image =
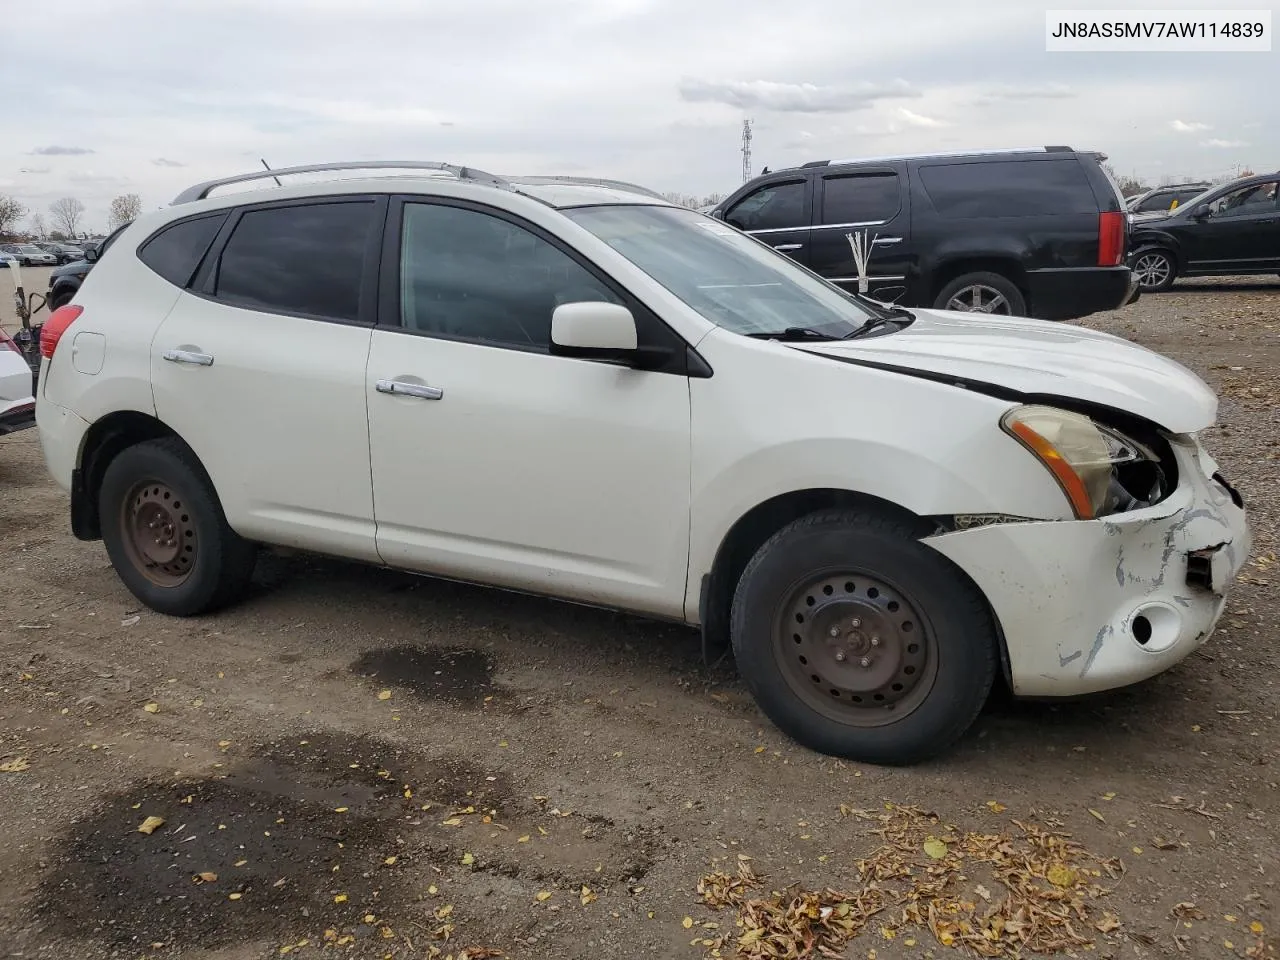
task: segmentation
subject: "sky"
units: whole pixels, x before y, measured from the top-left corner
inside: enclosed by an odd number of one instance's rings
[[[0,59],[0,191],[49,219],[49,203],[69,195],[85,203],[84,229],[103,230],[111,197],[136,192],[147,210],[164,205],[191,183],[271,165],[370,159],[446,160],[504,174],[577,174],[619,178],[682,194],[728,193],[742,182],[741,128],[745,116],[753,120],[753,171],[822,159],[901,153],[1061,144],[1107,153],[1118,172],[1146,179],[1220,177],[1243,167],[1280,169],[1279,43],[1273,53],[1047,53],[1043,5],[1020,0],[925,0],[898,2],[789,0],[468,0],[60,0],[55,4],[1,0],[6,48]],[[1220,7],[1273,6],[1277,0],[1231,1]],[[1159,9],[1165,4],[1128,0],[1124,7]],[[1055,0],[1056,10],[1100,7]]]

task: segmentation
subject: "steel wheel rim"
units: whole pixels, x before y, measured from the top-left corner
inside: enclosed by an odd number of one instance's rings
[[[1149,254],[1139,257],[1135,264],[1134,271],[1138,278],[1140,285],[1147,287],[1152,287],[1166,282],[1170,274],[1172,268],[1168,258],[1161,254]]]
[[[794,583],[780,602],[773,632],[775,659],[789,687],[809,708],[834,721],[854,727],[880,727],[894,722],[914,712],[930,693],[937,675],[938,657],[933,628],[907,593],[880,576],[844,569],[810,575]]]
[[[947,301],[947,309],[957,311],[987,313],[1006,315],[1011,314],[1011,307],[1007,299],[999,290],[984,284],[972,284],[959,290]]]
[[[166,484],[152,479],[134,485],[122,504],[119,519],[123,543],[130,562],[149,581],[159,587],[172,588],[182,585],[191,575],[197,555],[197,537],[193,518],[176,493]]]

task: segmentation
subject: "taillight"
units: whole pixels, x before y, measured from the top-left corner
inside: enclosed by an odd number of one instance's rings
[[[1098,266],[1119,266],[1123,262],[1127,223],[1126,215],[1122,212],[1109,211],[1099,214],[1098,235]]]
[[[83,312],[83,307],[69,303],[55,310],[42,326],[40,337],[40,350],[42,357],[49,359],[53,357],[55,349],[64,333]]]

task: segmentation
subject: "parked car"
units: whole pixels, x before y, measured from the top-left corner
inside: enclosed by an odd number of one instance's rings
[[[36,246],[55,257],[59,265],[83,259],[83,250],[78,246],[49,242],[38,242]]]
[[[0,245],[0,251],[11,254],[22,266],[54,266],[58,263],[57,258],[33,244],[27,243],[12,243]]]
[[[20,262],[16,256],[0,249],[0,268],[8,269],[12,263],[21,266]]]
[[[1162,213],[1174,208],[1201,194],[1213,185],[1207,181],[1158,187],[1128,198],[1126,205],[1129,212],[1134,214],[1153,213]]]
[[[1235,180],[1204,192],[1165,215],[1148,215],[1133,219],[1130,262],[1143,291],[1156,292],[1168,289],[1178,277],[1233,275],[1280,274],[1280,172]]]
[[[35,403],[32,371],[17,345],[4,329],[0,327],[0,436],[35,426]]]
[[[190,187],[169,208],[139,217],[104,251],[75,299],[45,321],[37,421],[48,470],[70,494],[71,528],[81,540],[101,539],[122,582],[150,609],[183,617],[231,603],[248,583],[259,546],[281,545],[699,625],[708,644],[729,639],[744,680],[767,715],[796,740],[823,752],[874,762],[910,762],[942,750],[970,726],[1002,670],[1017,695],[1074,695],[1136,682],[1180,662],[1209,637],[1251,546],[1242,503],[1197,438],[1216,421],[1217,399],[1204,382],[1175,362],[1115,336],[1041,321],[892,307],[842,291],[733,227],[635,188],[500,177],[444,164],[347,163],[254,173]],[[215,187],[300,174],[313,182],[209,197]],[[425,175],[321,180],[315,174],[413,166]]]
[[[56,268],[49,275],[48,284],[47,303],[50,310],[55,310],[69,302],[78,290],[84,278],[92,267],[92,262],[82,258]]]
[[[814,162],[755,178],[717,205],[714,215],[762,240],[845,289],[856,290],[859,277],[853,246],[855,234],[866,232],[871,254],[867,267],[870,296],[896,304],[1064,320],[1121,307],[1136,297],[1136,287],[1124,262],[1127,226],[1119,191],[1102,167],[1103,156],[1061,146],[1034,149]]]

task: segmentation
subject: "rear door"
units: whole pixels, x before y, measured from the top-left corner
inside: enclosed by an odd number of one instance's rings
[[[809,177],[798,173],[795,177],[771,181],[756,188],[726,208],[723,219],[732,225],[754,236],[804,265],[810,264],[810,233],[812,202],[812,188]]]
[[[859,291],[860,268],[854,244],[860,244],[866,253],[862,264],[868,281],[868,296],[893,303],[906,291],[906,279],[915,260],[910,227],[910,210],[905,165],[889,164],[825,173],[816,180],[815,193],[816,216],[810,243],[810,268],[849,291]]]
[[[1280,269],[1280,208],[1277,204],[1280,185],[1276,179],[1252,184],[1225,193],[1208,204],[1208,215],[1200,219],[1189,218],[1179,227],[1178,234],[1188,266],[1194,271],[1222,274],[1234,269],[1253,272]]]

